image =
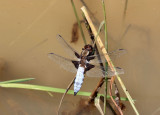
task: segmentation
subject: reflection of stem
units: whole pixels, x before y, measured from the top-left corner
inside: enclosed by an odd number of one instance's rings
[[[114,41],[117,45],[117,47],[119,47],[121,43],[121,42],[124,38],[130,29],[131,29],[132,25],[130,24],[129,24],[123,33],[120,37],[118,41],[116,41],[118,42]]]
[[[129,24],[120,38],[120,41],[123,39],[128,32],[131,26],[131,24]]]
[[[79,28],[77,20],[73,25],[72,30],[72,37],[70,42],[73,43],[77,42],[79,37]],[[81,20],[80,23],[83,23],[85,21]]]
[[[52,0],[49,4],[40,14],[40,15],[37,16],[32,22],[28,24],[24,31],[21,32],[23,33],[21,33],[16,37],[18,38],[16,38],[12,41],[9,43],[9,47],[11,47],[12,49],[12,47],[17,45],[16,42],[17,42],[21,39],[24,39],[24,34],[25,36],[27,32],[27,35],[29,31],[40,19],[41,21],[42,17],[44,17],[47,12],[52,8],[53,8],[55,4],[58,0]]]
[[[125,20],[127,8],[128,4],[128,0],[126,0],[125,3],[124,12],[123,16],[123,20]]]

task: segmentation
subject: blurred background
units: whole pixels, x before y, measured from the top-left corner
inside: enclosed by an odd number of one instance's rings
[[[37,79],[27,82],[31,84],[43,85],[60,88],[66,88],[75,75],[69,72],[65,71],[47,57],[48,53],[53,52],[62,56],[69,57],[64,51],[63,49],[56,39],[56,35],[59,34],[75,49],[80,52],[84,44],[79,31],[79,40],[74,43],[70,43],[72,34],[72,29],[73,25],[76,21],[72,6],[70,1],[64,0],[0,0],[0,77],[0,81],[32,77]],[[128,5],[124,16],[125,0],[105,0],[107,16],[107,23],[109,42],[109,52],[118,48],[123,48],[127,50],[127,54],[114,61],[114,64],[121,67],[125,70],[125,74],[120,76],[131,95],[136,101],[136,106],[140,114],[145,115],[160,115],[160,105],[159,101],[160,93],[158,89],[160,86],[160,73],[159,69],[160,63],[159,59],[160,55],[159,39],[160,33],[160,13],[159,0],[133,0],[135,1],[128,0]],[[1,98],[0,107],[0,113],[3,115],[52,115],[56,114],[56,111],[62,94],[51,93],[54,95],[52,97],[46,92],[20,89],[0,88],[0,100]],[[103,12],[101,2],[100,0],[83,0],[92,13],[92,18],[96,19],[94,22],[97,28],[102,20],[103,22]],[[61,111],[71,111],[78,106],[78,101],[82,98],[88,98],[79,96],[67,95],[62,106]],[[99,79],[100,78],[93,78],[85,77],[85,79],[81,91],[85,91],[92,92]],[[125,102],[126,108],[124,114],[127,115],[136,115],[135,114],[129,102]],[[82,17],[80,8],[83,6],[82,1],[75,1],[75,5],[80,18],[83,19]],[[82,24],[88,43],[91,43],[86,30],[84,24]],[[126,97],[120,86],[119,87],[122,96]],[[101,113],[97,112],[93,113],[97,115]],[[104,40],[103,34],[102,39]]]

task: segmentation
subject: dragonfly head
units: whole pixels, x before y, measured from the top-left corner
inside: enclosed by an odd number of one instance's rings
[[[85,45],[83,49],[87,50],[87,52],[88,50],[90,54],[91,53],[93,52],[93,49],[92,45],[88,44],[89,45]]]

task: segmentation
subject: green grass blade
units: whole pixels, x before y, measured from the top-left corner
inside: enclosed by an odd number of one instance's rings
[[[27,84],[13,83],[6,83],[2,84],[1,82],[0,87],[9,88],[16,88],[29,89],[43,91],[51,92],[58,93],[65,93],[66,89],[58,88],[51,87],[45,86],[35,85]],[[80,91],[77,95],[84,96],[90,96],[91,94],[91,92],[85,92]],[[73,90],[69,90],[67,94],[74,94],[74,91]],[[124,101],[128,101],[128,99],[124,97],[121,97],[121,100]],[[98,96],[105,96],[102,94],[98,94]],[[110,97],[111,96],[107,95],[107,98],[110,99]],[[115,96],[112,97],[115,98]]]
[[[102,0],[103,11],[104,17],[104,22],[105,36],[105,48],[108,53],[108,44],[107,31],[107,27],[106,16],[106,12],[104,0]],[[104,105],[104,115],[106,115],[106,110],[107,100],[106,95],[107,97],[107,88],[108,78],[106,74],[105,76],[105,92]],[[108,63],[106,60],[105,65],[105,71],[109,70],[108,69]]]
[[[71,0],[72,5],[74,12],[75,15],[77,20],[80,31],[85,45],[87,44],[84,34],[83,29],[82,29],[80,21],[78,16],[77,13],[73,0]]]
[[[20,79],[12,80],[4,81],[0,82],[0,84],[9,83],[15,83],[28,81],[36,79],[34,78],[23,78],[25,79]]]

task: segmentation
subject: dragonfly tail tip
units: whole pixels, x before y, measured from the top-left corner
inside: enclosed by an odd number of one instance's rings
[[[74,92],[74,96],[77,96],[75,95],[79,92]]]

